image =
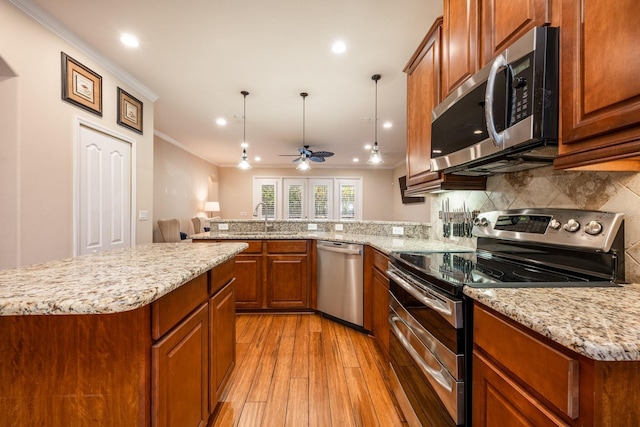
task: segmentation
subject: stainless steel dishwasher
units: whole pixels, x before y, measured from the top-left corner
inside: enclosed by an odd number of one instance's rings
[[[342,243],[326,241],[317,241],[317,305],[319,311],[336,319],[344,321],[362,328],[363,324],[363,245]]]

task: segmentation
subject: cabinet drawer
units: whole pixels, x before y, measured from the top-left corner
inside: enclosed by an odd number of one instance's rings
[[[152,325],[152,337],[155,341],[161,337],[191,312],[208,297],[208,274],[205,273],[176,289],[168,294],[153,302],[151,307]]]
[[[236,268],[235,259],[233,258],[215,267],[211,270],[209,291],[209,295],[213,295],[215,293],[231,280],[232,280],[235,275]]]
[[[372,250],[373,256],[373,263],[374,267],[382,272],[386,272],[388,267],[388,257],[382,253],[376,250]]]
[[[307,240],[275,240],[273,241],[265,241],[266,245],[267,253],[307,253]]]
[[[241,242],[246,243],[250,246],[248,248],[241,252],[242,254],[257,253],[261,253],[262,251],[262,240],[250,240],[246,241]]]
[[[579,385],[578,370],[579,364],[578,360],[551,347],[526,332],[478,306],[474,305],[474,345],[480,349],[517,377],[526,385],[546,399],[564,413],[573,419],[578,417],[578,393]]]

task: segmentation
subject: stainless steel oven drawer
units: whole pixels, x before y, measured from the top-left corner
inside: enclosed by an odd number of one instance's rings
[[[428,382],[433,390],[440,400],[453,420],[458,425],[464,423],[465,406],[464,399],[464,381],[457,381],[438,360],[425,346],[418,337],[396,312],[391,309],[388,321],[393,335],[409,356],[414,364],[422,374],[424,380]],[[393,368],[396,369],[392,361]],[[413,380],[421,380],[414,378]]]

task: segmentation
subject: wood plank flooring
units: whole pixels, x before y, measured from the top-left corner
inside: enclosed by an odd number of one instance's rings
[[[390,391],[385,361],[371,337],[315,314],[239,314],[236,321],[237,363],[232,377],[215,412],[211,426],[316,426],[320,427],[371,426],[407,426]]]

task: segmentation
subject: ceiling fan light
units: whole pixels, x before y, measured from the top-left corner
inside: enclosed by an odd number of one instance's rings
[[[302,171],[306,171],[311,169],[310,163],[309,162],[305,155],[303,154],[301,157],[300,161],[297,166],[296,169]]]

